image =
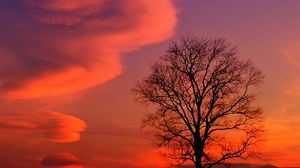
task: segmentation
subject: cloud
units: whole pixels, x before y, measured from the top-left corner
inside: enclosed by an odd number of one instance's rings
[[[101,84],[110,80],[122,73],[122,66],[120,60],[122,53],[135,50],[145,45],[159,42],[168,38],[172,35],[176,24],[176,10],[172,0],[155,0],[151,1],[147,0],[141,0],[134,3],[130,0],[111,1],[107,0],[85,0],[87,1],[73,0],[67,2],[64,0],[19,0],[20,8],[17,13],[12,13],[8,10],[3,10],[3,14],[10,15],[13,19],[0,17],[0,19],[7,28],[0,32],[0,56],[1,64],[5,65],[0,67],[0,91],[4,97],[15,98],[34,98],[54,96],[80,91]],[[0,6],[5,7],[8,3],[0,2]]]
[[[85,16],[88,16],[96,13],[96,14],[100,12],[100,11],[103,6],[104,0],[88,0],[84,1],[78,0],[71,0],[67,1],[63,0],[48,0],[44,1],[34,0],[29,0],[24,2],[31,7],[35,12],[33,16],[37,21],[44,23],[53,24],[72,25],[77,24],[83,21]]]
[[[45,166],[56,166],[54,167],[61,166],[80,166],[81,164],[80,160],[75,156],[69,153],[54,153],[56,154],[49,155],[45,157],[41,160],[41,164]]]
[[[4,115],[4,114],[0,115],[0,129],[23,129],[36,130],[40,130],[44,132],[45,136],[49,141],[61,143],[64,142],[74,142],[80,140],[80,133],[84,131],[87,125],[83,121],[78,118],[64,114],[56,112],[50,111],[46,111],[40,110],[42,111],[38,111],[29,113],[9,114]]]

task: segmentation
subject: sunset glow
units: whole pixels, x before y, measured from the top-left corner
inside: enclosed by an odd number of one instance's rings
[[[146,129],[141,129],[142,119],[145,113],[155,109],[151,106],[146,106],[136,103],[132,88],[149,73],[150,65],[160,58],[168,50],[168,46],[184,35],[193,35],[205,38],[224,38],[237,47],[239,56],[243,59],[250,59],[265,74],[264,83],[257,88],[258,96],[257,103],[263,110],[264,143],[259,147],[261,154],[259,158],[244,160],[233,160],[234,163],[265,165],[269,164],[279,167],[300,167],[300,21],[300,1],[292,0],[283,1],[277,0],[226,1],[158,0],[28,0],[0,1],[0,131],[0,147],[3,151],[0,155],[0,168],[37,168],[50,167],[73,168],[167,168],[172,161],[166,160],[160,155],[163,150],[158,150],[153,143],[154,139]],[[237,141],[238,134],[228,133],[228,137],[233,137],[232,142]],[[211,151],[210,155],[219,155]]]

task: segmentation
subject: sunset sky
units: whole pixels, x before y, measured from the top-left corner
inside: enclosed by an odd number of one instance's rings
[[[0,168],[42,168],[48,166],[64,168],[166,168],[167,164],[160,156],[153,144],[152,138],[140,129],[143,113],[152,109],[136,103],[131,90],[137,81],[142,79],[149,71],[149,65],[157,60],[164,53],[171,42],[186,34],[208,38],[223,37],[238,47],[239,56],[244,59],[250,58],[257,67],[261,69],[265,76],[264,84],[259,89],[258,103],[263,107],[266,133],[266,141],[261,150],[261,158],[239,161],[254,164],[270,164],[283,167],[300,167],[300,18],[300,0],[253,0],[249,1],[231,0],[226,1],[218,0],[84,0],[0,0],[0,152]]]

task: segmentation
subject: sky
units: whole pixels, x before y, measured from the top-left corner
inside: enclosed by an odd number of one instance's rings
[[[263,108],[266,133],[266,141],[261,151],[261,158],[239,161],[254,164],[271,164],[283,167],[300,166],[300,53],[298,49],[300,45],[300,2],[296,0],[283,1],[279,0],[254,0],[248,1],[230,0],[226,1],[218,0],[203,1],[181,0],[117,0],[67,0],[0,0],[0,151],[0,166],[8,168],[38,168],[49,167],[72,168],[166,168],[167,164],[160,156],[153,144],[153,138],[140,129],[144,112],[154,110],[136,103],[131,90],[137,81],[142,79],[149,71],[149,65],[159,59],[173,41],[186,34],[209,38],[225,38],[234,45],[238,45],[239,57],[252,60],[256,66],[262,70],[265,76],[264,84],[259,89],[258,102]]]

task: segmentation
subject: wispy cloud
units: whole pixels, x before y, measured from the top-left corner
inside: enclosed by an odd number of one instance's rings
[[[81,165],[81,161],[75,156],[69,153],[54,153],[56,154],[52,154],[45,157],[41,160],[41,164],[45,166],[51,166],[55,167],[60,166],[67,167],[71,166],[80,168],[84,166]]]

